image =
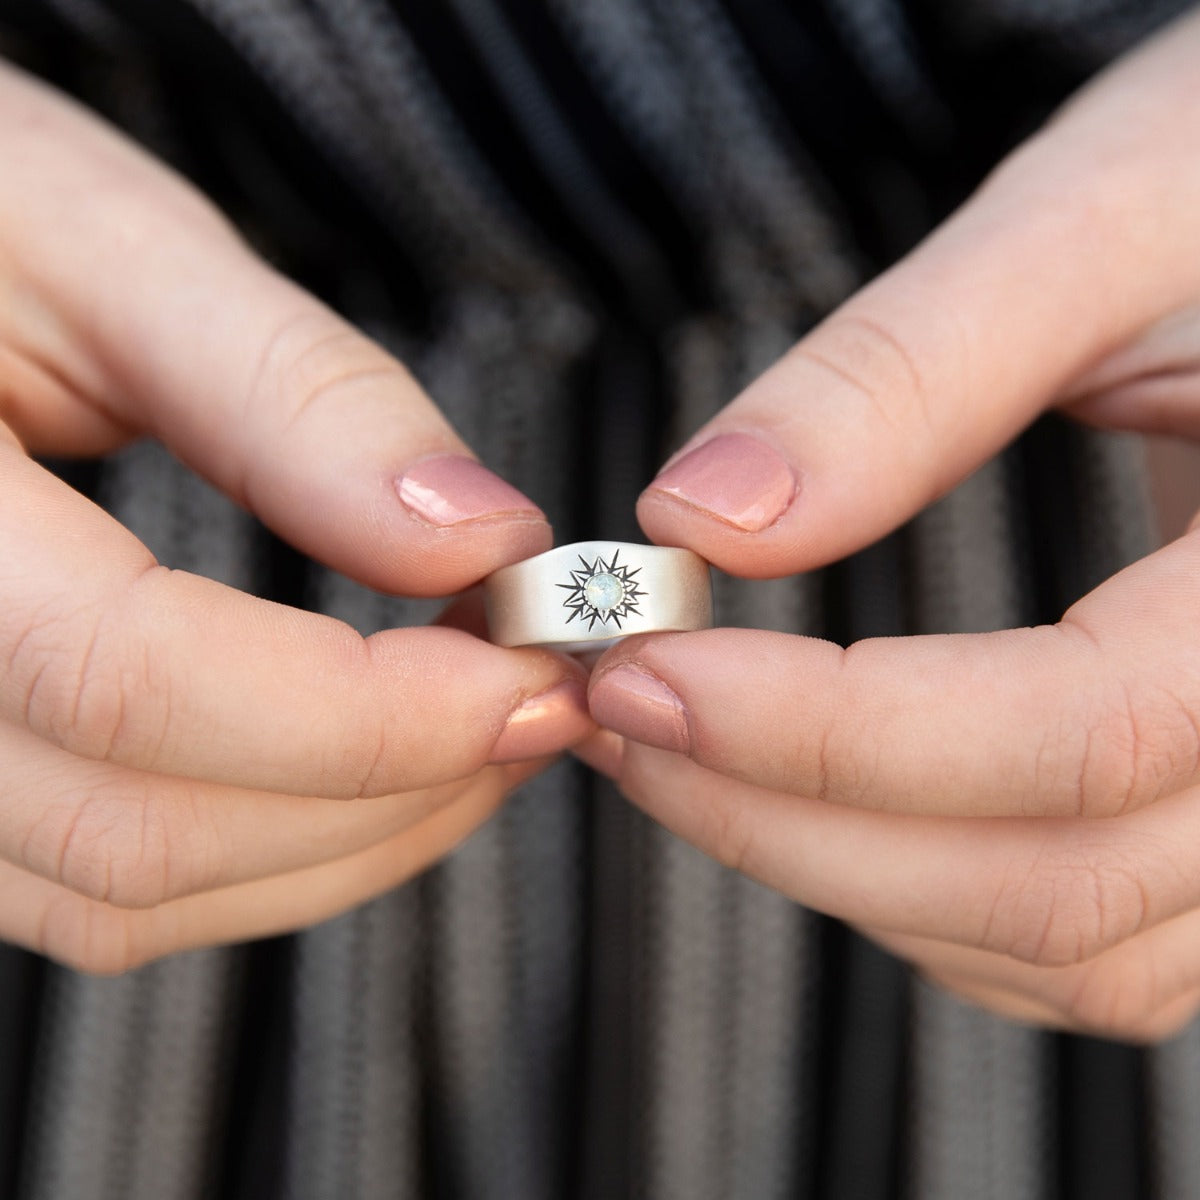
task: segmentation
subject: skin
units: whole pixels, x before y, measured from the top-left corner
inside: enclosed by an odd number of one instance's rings
[[[443,855],[496,810],[509,790],[590,731],[579,665],[548,652],[503,650],[449,626],[386,631],[366,639],[335,620],[270,603],[159,564],[130,532],[35,463],[30,453],[95,455],[150,435],[300,548],[371,587],[400,594],[452,595],[494,569],[549,547],[552,534],[539,510],[495,481],[437,498],[473,515],[453,524],[425,521],[403,503],[395,481],[430,456],[471,454],[401,365],[311,297],[260,262],[204,198],[94,117],[16,70],[0,68],[0,447],[0,936],[90,972],[117,972],[175,950],[280,932],[321,920],[393,886]],[[525,702],[517,741],[498,742],[510,718]],[[567,681],[550,704],[536,699]]]
[[[119,971],[174,950],[293,929],[347,908],[422,869],[474,829],[538,763],[488,763],[514,709],[579,672],[550,654],[496,650],[457,628],[392,631],[365,641],[337,622],[271,605],[158,565],[128,532],[32,463],[28,453],[97,454],[150,434],[295,544],[374,588],[443,596],[550,544],[546,523],[526,509],[497,511],[449,528],[424,525],[396,503],[392,483],[413,461],[466,449],[399,364],[255,258],[203,198],[94,119],[11,69],[0,72],[0,312],[0,659],[0,934],[88,971]],[[944,985],[998,1012],[1043,1024],[1146,1040],[1172,1033],[1200,1007],[1199,642],[1195,630],[1200,534],[1193,533],[1103,585],[1048,629],[834,647],[811,640],[735,630],[632,639],[600,661],[592,697],[612,727],[581,749],[649,813],[708,852],[804,902],[852,921]],[[1200,170],[1197,166],[1199,21],[1191,18],[1106,73],[991,177],[973,200],[908,259],[858,295],[695,436],[693,447],[722,431],[748,434],[777,449],[800,482],[794,503],[765,530],[747,533],[651,487],[638,512],[654,540],[693,547],[727,570],[759,578],[814,567],[865,546],[954,485],[1049,406],[1100,426],[1200,434]],[[603,694],[622,663],[668,685],[679,698],[687,753],[656,749],[645,709]],[[589,732],[587,715],[557,715],[535,754],[549,756]]]
[[[1135,1040],[1162,1039],[1200,1010],[1200,531],[1191,532],[1107,581],[1048,627],[987,634],[864,641],[846,650],[812,639],[732,629],[628,639],[601,659],[590,682],[593,714],[610,729],[583,750],[638,806],[707,853],[813,907],[851,921],[939,983],[995,1012],[1038,1024]],[[639,519],[653,541],[690,547],[730,572],[759,578],[815,568],[869,544],[957,484],[1041,413],[1055,406],[1100,427],[1200,437],[1200,16],[1188,16],[1100,76],[989,177],[971,200],[906,259],[851,299],[693,437],[685,451],[725,432],[748,434],[775,449],[799,481],[792,504],[766,529],[746,531],[652,485],[640,500]],[[622,687],[622,666],[667,686],[679,702],[648,701]]]

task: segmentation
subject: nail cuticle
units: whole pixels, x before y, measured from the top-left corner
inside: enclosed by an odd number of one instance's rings
[[[732,432],[717,435],[684,454],[663,470],[647,490],[649,494],[683,503],[695,511],[741,532],[758,533],[770,528],[790,510],[800,490],[800,478],[782,455],[762,439],[746,433]]]
[[[628,660],[612,667],[592,683],[589,693],[589,705],[593,718],[603,727],[639,742],[679,753],[688,753],[692,741],[687,709],[676,692],[652,671],[636,661]]]
[[[794,489],[791,496],[779,512],[769,518],[763,517],[757,520],[737,521],[723,514],[669,490],[651,486],[650,491],[675,503],[681,504],[702,516],[741,533],[759,533],[768,531],[780,522],[787,514],[795,498],[798,488]]]
[[[436,529],[448,529],[464,524],[490,520],[523,521],[542,524],[545,519],[541,510],[519,491],[474,460],[464,455],[445,454],[431,456],[414,461],[394,482],[395,492],[410,515],[421,523]]]

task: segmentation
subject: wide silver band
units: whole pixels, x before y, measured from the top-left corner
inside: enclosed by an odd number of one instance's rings
[[[632,633],[705,629],[712,625],[712,595],[708,563],[690,550],[606,541],[587,541],[561,547],[496,571],[483,582],[491,641],[502,646],[540,645],[570,651],[598,649]]]

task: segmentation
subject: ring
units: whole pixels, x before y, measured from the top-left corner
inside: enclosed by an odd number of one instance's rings
[[[560,547],[494,572],[483,582],[490,638],[499,646],[545,646],[567,651],[601,648],[633,633],[700,630],[712,626],[712,594],[708,563],[690,550],[607,541],[588,541]]]

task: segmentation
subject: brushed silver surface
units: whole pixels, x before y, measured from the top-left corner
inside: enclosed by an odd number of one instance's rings
[[[527,645],[547,646],[566,651],[600,649],[634,633],[705,629],[713,624],[711,579],[707,562],[690,550],[610,541],[596,540],[566,545],[496,571],[483,582],[490,638],[495,644],[509,647]],[[607,605],[619,594],[621,602],[599,608],[591,600],[602,600]]]

